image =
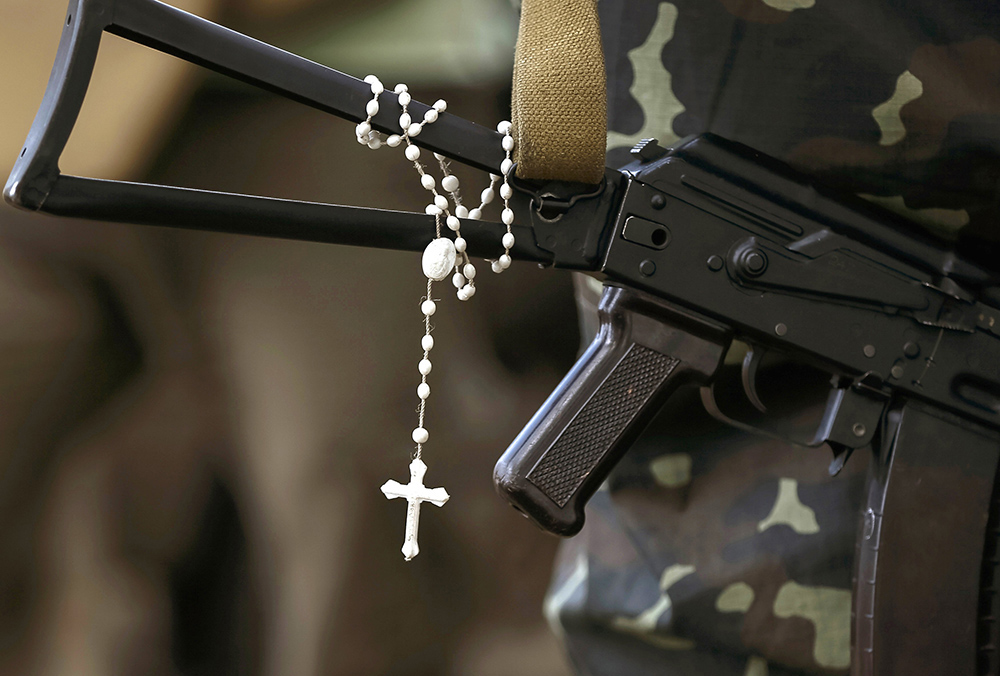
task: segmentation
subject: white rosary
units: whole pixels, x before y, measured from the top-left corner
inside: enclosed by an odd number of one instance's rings
[[[420,552],[417,542],[420,506],[423,501],[441,507],[450,497],[444,488],[427,489],[422,482],[428,466],[421,459],[423,445],[430,439],[425,424],[426,402],[431,392],[426,379],[433,368],[429,356],[434,344],[430,319],[438,307],[432,297],[432,284],[451,275],[459,300],[467,301],[475,295],[476,269],[466,252],[467,242],[461,235],[461,218],[480,220],[483,209],[496,198],[495,186],[501,181],[499,192],[504,205],[500,218],[508,228],[501,241],[505,253],[490,263],[494,273],[504,272],[511,264],[510,251],[515,241],[511,231],[514,215],[509,205],[512,192],[508,179],[513,166],[511,156],[514,146],[510,121],[502,121],[496,129],[503,134],[502,146],[506,153],[498,174],[490,174],[490,185],[482,191],[479,206],[470,210],[462,205],[458,178],[450,173],[448,163],[442,155],[434,154],[442,173],[441,186],[454,204],[454,214],[450,210],[448,197],[438,192],[436,180],[420,162],[421,150],[410,140],[419,135],[425,125],[434,123],[447,107],[445,100],[439,100],[425,113],[422,121],[414,123],[408,111],[411,97],[405,84],[397,84],[394,90],[402,110],[399,120],[401,134],[384,135],[372,129],[371,120],[379,111],[378,98],[386,89],[376,76],[368,75],[364,81],[370,84],[373,97],[366,105],[367,119],[356,126],[357,141],[374,150],[384,145],[394,148],[405,142],[405,158],[413,163],[423,187],[432,193],[433,198],[424,211],[435,218],[435,236],[423,253],[422,268],[427,280],[426,296],[422,297],[420,308],[424,318],[424,334],[421,340],[423,355],[417,366],[422,379],[417,387],[418,405],[418,426],[412,431],[412,440],[416,444],[410,465],[410,482],[404,485],[390,479],[380,488],[387,498],[405,498],[408,504],[403,554],[408,562]],[[442,235],[442,220],[455,235],[454,240]]]

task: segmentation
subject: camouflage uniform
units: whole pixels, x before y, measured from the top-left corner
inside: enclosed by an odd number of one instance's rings
[[[996,261],[1000,126],[1000,13],[990,1],[872,0],[600,0],[609,82],[609,164],[624,163],[629,146],[642,137],[656,136],[665,145],[685,135],[710,131],[761,149],[831,183],[896,210],[981,261]],[[865,454],[859,453],[836,479],[827,476],[829,453],[750,435],[718,423],[704,413],[695,391],[677,394],[590,503],[584,532],[564,544],[544,609],[580,674],[762,674],[847,673],[850,661],[851,572],[856,524],[867,470]],[[776,385],[768,405],[785,411],[781,424],[795,437],[809,436],[823,401],[823,380],[802,367],[777,363],[760,375]],[[594,303],[594,294],[581,283],[580,304]]]

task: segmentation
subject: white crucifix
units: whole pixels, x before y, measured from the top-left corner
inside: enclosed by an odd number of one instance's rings
[[[426,464],[419,458],[414,458],[409,466],[411,478],[409,484],[403,485],[394,480],[388,481],[380,488],[387,498],[406,498],[408,504],[405,537],[402,552],[407,561],[412,560],[419,552],[417,540],[419,521],[420,503],[426,501],[440,507],[444,505],[450,497],[443,487],[429,489],[424,486],[423,479],[427,469]]]

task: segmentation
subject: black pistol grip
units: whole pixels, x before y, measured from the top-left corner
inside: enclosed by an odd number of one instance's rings
[[[594,341],[498,461],[494,473],[494,482],[501,495],[544,530],[563,536],[575,535],[583,526],[585,504],[677,386],[687,381],[709,381],[721,363],[730,338],[725,328],[669,305],[649,295],[623,287],[607,286],[599,308],[601,327]]]

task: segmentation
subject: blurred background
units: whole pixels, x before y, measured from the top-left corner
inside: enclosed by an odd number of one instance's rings
[[[493,462],[572,363],[578,339],[569,277],[516,264],[506,276],[483,272],[475,300],[463,304],[441,283],[429,415],[428,486],[446,486],[452,499],[444,509],[424,507],[418,558],[405,564],[400,553],[406,508],[378,491],[385,479],[406,480],[415,414],[423,284],[418,255],[54,218],[21,212],[0,207],[0,673],[37,675],[180,674],[478,674],[566,674],[561,650],[542,618],[541,607],[556,544],[507,507],[491,488]],[[418,211],[427,195],[398,149],[373,152],[356,144],[352,124],[240,85],[106,34],[92,87],[60,167],[64,173]],[[518,11],[506,0],[173,0],[177,6],[359,77],[375,72],[388,85],[404,80],[419,101],[448,100],[449,111],[491,127],[509,115],[509,86]],[[43,95],[67,8],[62,0],[0,0],[0,174],[6,177]],[[467,194],[475,195],[486,176],[460,172]]]

